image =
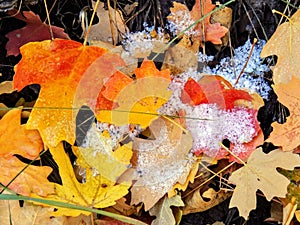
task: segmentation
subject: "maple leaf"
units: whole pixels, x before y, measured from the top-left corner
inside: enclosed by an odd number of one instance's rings
[[[75,140],[75,132],[76,116],[80,107],[85,104],[95,111],[95,108],[107,108],[108,102],[103,100],[99,94],[103,86],[103,80],[116,72],[116,66],[123,66],[123,61],[116,55],[109,52],[105,49],[92,46],[84,46],[80,43],[69,40],[57,39],[53,41],[31,42],[21,47],[22,60],[15,66],[14,86],[18,91],[30,84],[39,84],[41,88],[38,98],[32,111],[26,126],[29,129],[38,129],[45,144],[49,146],[56,146],[60,141],[64,140],[72,144]]]
[[[144,203],[146,211],[153,207],[157,201],[165,195],[170,190],[171,190],[174,184],[179,183],[184,184],[188,176],[193,163],[193,159],[189,157],[189,151],[192,145],[192,138],[190,134],[182,132],[181,128],[167,120],[159,117],[150,124],[150,130],[152,134],[149,140],[147,139],[136,138],[133,143],[133,147],[137,160],[133,164],[135,165],[134,170],[130,177],[130,180],[136,180],[131,189],[131,204],[138,204],[140,201]]]
[[[177,224],[178,220],[176,223],[171,206],[175,206],[179,207],[184,206],[184,203],[179,195],[172,196],[174,197],[169,198],[166,196],[165,196],[156,203],[149,211],[150,215],[152,216],[156,216],[156,219],[153,220],[151,224],[151,225],[172,224]]]
[[[292,78],[292,76],[300,77],[299,73],[300,69],[299,61],[300,57],[300,49],[299,44],[300,38],[298,34],[300,31],[300,9],[289,19],[289,21],[284,23],[279,26],[272,36],[268,41],[264,47],[261,53],[261,57],[266,57],[272,55],[277,55],[278,57],[277,62],[273,70],[273,79],[275,84],[284,83],[289,82]]]
[[[170,8],[172,14],[167,18],[172,21],[176,24],[179,21],[183,21],[187,18],[191,19],[190,25],[212,11],[215,7],[210,0],[196,0],[195,4],[190,12],[189,12],[187,7],[183,4],[174,2],[174,7]],[[204,35],[205,41],[209,41],[215,44],[223,44],[221,39],[228,31],[227,27],[222,26],[218,23],[211,24],[210,19],[211,16],[207,16],[204,20],[198,23],[193,29],[194,32],[189,31],[188,34],[191,34],[193,40],[201,45],[202,45],[202,40]]]
[[[94,172],[94,170],[85,159],[79,158],[77,161],[84,164],[80,165],[85,172],[85,177],[82,183],[78,182],[73,170],[73,167],[68,156],[65,152],[62,143],[59,143],[56,147],[50,148],[50,151],[59,168],[62,185],[55,184],[55,194],[46,196],[46,199],[60,201],[88,207],[104,208],[115,204],[115,201],[126,195],[130,186],[130,182],[125,182],[116,184],[116,178],[112,179],[105,178],[101,172],[108,173],[110,172],[116,175],[115,171],[108,170],[111,166],[115,167],[116,161],[111,161],[106,163],[107,167],[103,170]],[[72,210],[63,208],[59,208],[53,215],[58,215],[77,216],[81,213],[87,215],[91,213],[77,210]],[[73,146],[75,154],[81,152]],[[83,157],[79,153],[76,157]],[[95,165],[96,161],[95,160],[91,163]],[[119,164],[123,169],[123,164],[119,163]],[[98,156],[94,159],[100,158]]]
[[[282,146],[283,151],[290,151],[294,149],[300,145],[300,126],[299,103],[299,97],[300,91],[299,93],[300,79],[293,76],[288,84],[282,83],[274,85],[273,88],[278,97],[278,101],[285,105],[289,110],[290,114],[287,120],[284,124],[280,124],[277,122],[272,123],[273,130],[269,137],[266,141],[271,142],[277,146]]]
[[[9,185],[8,188],[16,192],[16,193],[28,196],[32,193],[35,193],[44,196],[50,193],[54,192],[54,185],[47,180],[48,177],[52,170],[50,167],[29,166],[21,161],[14,155],[16,154],[29,159],[33,159],[38,158],[39,154],[43,148],[43,143],[37,130],[26,130],[24,125],[20,125],[21,109],[15,109],[10,111],[1,119],[0,124],[0,163],[1,167],[0,174],[0,183],[4,185]],[[26,167],[28,166],[20,175],[17,174]],[[16,178],[10,185],[9,183],[16,177]]]
[[[153,119],[157,118],[158,114],[157,110],[168,100],[171,95],[171,92],[167,90],[170,83],[170,74],[168,70],[159,71],[155,66],[154,62],[146,60],[142,63],[141,67],[135,70],[136,77],[135,81],[130,81],[126,75],[122,74],[115,76],[117,77],[112,76],[112,80],[108,80],[106,84],[106,89],[101,93],[111,99],[113,99],[117,106],[111,111],[101,112],[100,115],[97,119],[102,122],[106,122],[117,125],[134,124],[139,124],[143,128],[147,128]]]
[[[256,191],[259,190],[263,192],[267,200],[270,201],[274,197],[282,197],[284,198],[287,192],[287,187],[290,182],[287,178],[278,172],[275,168],[280,167],[289,170],[293,170],[295,167],[300,166],[300,159],[298,155],[290,152],[284,152],[278,149],[273,151],[268,154],[263,153],[262,149],[258,147],[250,156],[245,166],[233,172],[229,178],[229,182],[234,183],[236,187],[233,193],[230,203],[230,208],[237,207],[241,217],[247,218],[251,210],[256,208]]]
[[[8,57],[10,55],[18,56],[16,55],[20,54],[19,48],[23,45],[29,42],[48,40],[52,39],[51,38],[49,25],[46,24],[41,21],[39,16],[35,14],[31,11],[26,11],[17,14],[13,17],[23,21],[27,24],[25,27],[9,32],[6,36],[9,40],[6,45],[7,53]],[[51,26],[52,31],[55,38],[69,39],[69,37],[65,32],[64,34],[64,29],[55,26]]]
[[[218,76],[207,75],[202,77],[198,82],[191,78],[185,83],[181,98],[182,102],[194,106],[207,103],[212,104],[216,104],[222,109],[231,110],[234,106],[234,101],[242,99],[250,101],[252,98],[250,94],[245,91],[241,90],[237,90],[232,87],[226,80]],[[226,86],[225,87],[224,82],[226,82]]]

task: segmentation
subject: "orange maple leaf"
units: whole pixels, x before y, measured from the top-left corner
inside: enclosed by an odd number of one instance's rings
[[[27,129],[38,129],[45,144],[51,146],[56,146],[60,141],[64,140],[73,144],[75,141],[75,134],[76,116],[79,109],[82,105],[87,105],[93,110],[97,107],[107,108],[110,102],[102,101],[99,94],[103,86],[104,79],[112,75],[116,72],[116,66],[123,66],[123,61],[116,55],[109,52],[105,49],[93,46],[84,46],[80,43],[74,41],[57,39],[53,41],[34,42],[29,43],[21,47],[22,59],[15,68],[14,86],[18,91],[30,84],[39,84],[41,88],[38,99],[32,111],[27,124]]]
[[[28,165],[20,161],[15,155],[19,155],[28,159],[33,159],[38,158],[39,154],[43,148],[43,143],[37,130],[26,130],[24,125],[20,125],[21,109],[16,109],[8,112],[0,121],[0,163],[1,167],[0,174],[0,183],[5,186],[19,194],[25,195],[27,196],[33,193],[44,196],[50,193],[54,193],[54,184],[49,182],[47,179],[52,170],[50,167],[43,167]],[[27,168],[19,175],[17,174],[25,168]]]

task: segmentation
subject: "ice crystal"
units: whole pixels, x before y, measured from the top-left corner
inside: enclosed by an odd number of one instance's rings
[[[262,49],[265,44],[265,40],[260,40],[254,47],[252,54],[247,65],[236,86],[236,88],[244,88],[249,90],[255,92],[259,93],[263,98],[268,99],[269,92],[271,89],[269,84],[265,81],[264,77],[264,73],[270,70],[268,66],[262,63],[262,59],[260,58],[260,54]],[[220,64],[210,70],[210,69],[206,67],[204,72],[207,73],[216,74],[222,76],[232,84],[234,85],[242,69],[247,61],[252,45],[249,39],[244,45],[234,50],[234,54],[233,58],[227,57],[221,60]],[[198,58],[199,62],[207,62],[209,58],[205,57],[202,53],[200,53]]]

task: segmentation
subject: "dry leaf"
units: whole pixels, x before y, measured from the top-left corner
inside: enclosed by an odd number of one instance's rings
[[[95,108],[107,109],[106,102],[101,102],[101,96],[99,96],[103,83],[103,79],[113,75],[116,71],[116,66],[123,66],[123,61],[116,55],[110,53],[105,49],[100,48],[93,46],[84,46],[80,43],[69,40],[61,40],[57,39],[53,41],[35,42],[29,43],[21,47],[22,59],[15,68],[16,73],[14,77],[14,86],[18,91],[30,84],[39,84],[41,88],[38,99],[32,111],[27,124],[27,129],[38,129],[46,146],[56,146],[60,141],[64,140],[72,144],[75,142],[75,123],[77,112],[82,105],[87,105],[96,112]]]
[[[188,176],[194,160],[188,155],[192,145],[192,139],[190,133],[183,133],[182,129],[175,124],[163,118],[159,118],[150,123],[150,130],[153,136],[149,139],[136,138],[133,143],[133,148],[136,153],[137,161],[135,164],[135,170],[132,178],[136,181],[131,189],[131,204],[138,204],[140,201],[144,203],[146,211],[153,207],[157,201],[165,195],[172,187],[176,183],[184,184]]]
[[[223,191],[221,190],[217,192],[214,189],[210,188],[201,195],[200,191],[199,190],[195,191],[192,195],[188,196],[185,200],[185,205],[183,209],[183,215],[186,215],[191,213],[202,212],[207,210],[219,204],[224,201],[229,197],[232,196],[230,192]],[[205,200],[203,198],[204,196]]]
[[[280,25],[272,36],[268,41],[264,47],[261,53],[261,57],[265,57],[273,55],[277,55],[278,57],[276,65],[273,70],[273,79],[275,84],[284,83],[291,81],[293,75],[300,78],[299,72],[300,70],[300,66],[299,62],[300,58],[300,48],[299,46],[300,38],[299,34],[300,30],[300,10],[298,10],[288,21]]]
[[[176,225],[178,221],[175,220],[172,210],[170,207],[172,206],[176,206],[179,207],[184,206],[184,204],[180,196],[178,195],[172,196],[174,197],[169,198],[166,196],[165,196],[156,203],[149,211],[150,215],[152,216],[156,216],[156,219],[153,220],[151,224],[152,225],[161,225],[165,224],[172,225]]]
[[[10,55],[18,56],[16,55],[20,54],[19,48],[25,44],[30,42],[47,40],[51,40],[50,30],[49,26],[41,21],[39,16],[31,11],[25,11],[21,13],[20,12],[15,15],[14,18],[24,21],[27,25],[25,27],[9,32],[6,36],[9,40],[6,45],[7,53],[8,57]],[[64,33],[64,29],[55,26],[51,26],[52,31],[55,38],[69,39],[68,34]]]
[[[121,41],[121,35],[119,34],[122,34],[126,33],[128,29],[122,16],[122,12],[118,10],[116,10],[109,6],[108,10],[104,10],[104,3],[101,2],[98,7],[97,10],[97,15],[99,18],[99,23],[92,26],[89,34],[89,38],[91,42],[92,45],[95,45],[95,42],[100,41],[108,42],[112,44],[115,44]],[[95,8],[95,3],[93,0],[92,5],[93,3],[93,8]],[[110,13],[111,17],[109,15]]]
[[[281,146],[284,151],[291,151],[295,148],[300,145],[300,125],[299,104],[300,88],[299,90],[300,84],[300,80],[293,76],[288,84],[281,83],[273,86],[274,91],[278,96],[278,101],[280,102],[288,108],[290,112],[290,115],[287,120],[284,124],[280,124],[276,122],[272,123],[273,130],[269,137],[266,141],[271,142],[277,146]]]
[[[45,207],[34,205],[28,202],[24,202],[21,208],[19,201],[0,200],[0,217],[1,225],[42,225],[40,224],[47,225],[68,225],[66,217],[53,217],[50,212],[54,210],[53,209]]]
[[[256,193],[258,189],[263,192],[267,200],[270,201],[274,197],[285,197],[287,192],[287,187],[290,182],[285,176],[277,172],[276,168],[280,167],[288,170],[292,170],[296,167],[300,166],[300,160],[299,156],[290,152],[284,152],[278,149],[273,151],[268,154],[263,153],[262,149],[258,147],[250,156],[245,166],[233,172],[228,180],[236,185],[233,195],[230,202],[230,208],[237,207],[239,211],[240,216],[247,218],[251,210],[256,208]]]

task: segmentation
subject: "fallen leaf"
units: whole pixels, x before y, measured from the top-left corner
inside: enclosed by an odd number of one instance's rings
[[[140,67],[135,70],[136,77],[136,81],[129,82],[128,78],[124,75],[120,76],[118,82],[112,76],[113,82],[109,80],[106,82],[117,85],[107,85],[106,89],[102,92],[105,97],[109,95],[105,93],[110,93],[110,88],[112,91],[110,99],[115,96],[114,101],[117,106],[111,111],[101,112],[97,119],[102,122],[106,122],[117,125],[138,124],[143,128],[148,127],[151,122],[158,117],[158,109],[168,100],[172,93],[168,89],[170,82],[170,75],[168,70],[159,71],[155,66],[154,62],[145,60]],[[127,83],[126,87],[123,83]],[[121,81],[125,79],[125,82]]]
[[[59,201],[93,208],[104,208],[115,204],[115,201],[126,195],[130,186],[130,182],[117,183],[102,176],[102,171],[95,172],[89,165],[88,163],[83,160],[78,160],[84,165],[79,165],[85,172],[85,177],[82,183],[79,182],[75,176],[72,165],[69,158],[65,152],[62,143],[58,143],[57,147],[50,148],[50,151],[59,168],[62,185],[55,184],[55,194],[51,195],[48,195],[46,199]],[[60,208],[52,215],[57,215],[77,216],[81,213],[86,215],[90,215],[90,212]],[[112,162],[112,166],[116,162]],[[73,152],[78,152],[78,149]]]
[[[24,125],[20,125],[21,113],[21,109],[13,109],[8,112],[0,121],[0,164],[1,168],[0,173],[0,183],[17,193],[28,196],[32,193],[35,193],[43,196],[54,192],[54,184],[49,182],[47,179],[52,170],[50,167],[44,167],[28,165],[22,162],[14,155],[18,155],[31,160],[39,158],[39,154],[43,149],[43,143],[37,130],[26,130]],[[19,173],[24,169],[25,169],[20,175]]]
[[[276,168],[280,167],[285,169],[292,170],[296,167],[300,166],[300,160],[299,156],[290,152],[284,152],[278,149],[273,151],[268,154],[263,153],[262,149],[258,147],[250,156],[245,166],[233,172],[228,181],[236,185],[236,186],[231,199],[229,208],[237,207],[240,215],[246,219],[252,209],[255,209],[256,205],[256,193],[258,189],[263,192],[267,200],[270,201],[274,197],[285,197],[287,193],[287,188],[290,182],[285,176],[277,172]]]
[[[274,85],[273,88],[278,97],[278,101],[287,107],[288,107],[290,114],[287,118],[286,122],[284,124],[280,124],[277,122],[272,123],[273,130],[269,137],[266,141],[271,142],[276,146],[281,146],[284,151],[291,151],[300,145],[300,124],[299,105],[299,101],[300,89],[299,91],[300,80],[293,76],[290,82],[286,83],[282,83]]]
[[[39,16],[31,11],[23,11],[22,13],[18,13],[13,17],[26,23],[26,26],[22,28],[11,31],[6,36],[9,40],[6,45],[7,56],[12,55],[16,56],[20,53],[19,48],[25,44],[31,42],[37,41],[50,40],[51,38],[49,25],[46,24],[41,21]],[[65,33],[63,28],[60,28],[55,26],[51,26],[52,31],[55,38],[69,39],[69,36]]]
[[[183,215],[186,215],[191,213],[202,212],[207,210],[219,204],[224,201],[231,196],[231,192],[227,192],[221,190],[217,192],[212,188],[210,188],[206,191],[201,195],[201,194],[199,190],[195,191],[192,195],[188,196],[185,200],[185,204],[183,210]]]
[[[246,91],[234,89],[226,80],[218,76],[205,75],[197,82],[191,78],[185,83],[181,98],[182,102],[190,105],[195,106],[202,104],[216,104],[221,108],[219,109],[224,109],[229,110],[233,108],[236,100],[244,99],[245,100],[251,101],[252,99],[251,95]],[[226,86],[225,87],[224,82],[226,82]]]
[[[299,45],[300,39],[299,35],[300,29],[300,10],[298,10],[288,21],[280,25],[266,44],[263,48],[261,52],[261,57],[265,57],[273,55],[277,55],[278,59],[276,64],[273,70],[273,80],[275,84],[284,83],[290,82],[293,76],[300,78],[299,74],[300,68],[300,64],[298,63],[300,58],[300,50]]]
[[[75,153],[78,157],[77,162],[80,166],[84,163],[88,164],[91,169],[94,170],[94,173],[99,173],[103,177],[108,180],[112,182],[116,182],[120,175],[126,171],[130,166],[130,160],[132,156],[132,143],[126,144],[121,146],[115,150],[113,150],[113,144],[110,137],[106,137],[102,134],[96,129],[95,125],[92,125],[88,131],[86,137],[84,141],[84,145],[76,149]]]
[[[113,44],[115,44],[121,41],[122,39],[121,35],[127,32],[129,30],[128,29],[122,16],[122,12],[118,10],[113,9],[112,7],[108,6],[108,10],[104,8],[104,3],[101,2],[98,7],[97,10],[97,15],[99,18],[99,22],[96,24],[92,26],[89,34],[89,38],[92,44],[96,41],[100,41],[99,40]],[[93,8],[95,8],[95,2],[92,2]]]
[[[65,225],[69,224],[66,217],[53,217],[50,212],[55,209],[51,208],[34,205],[25,201],[21,208],[19,201],[7,200],[0,200],[0,217],[1,225],[16,225],[20,224],[25,225]]]
[[[163,224],[174,225],[178,223],[179,222],[175,220],[171,206],[175,206],[179,207],[184,206],[184,203],[179,195],[172,196],[174,197],[169,198],[166,196],[165,196],[156,203],[149,211],[150,215],[152,216],[156,216],[156,218],[152,221],[151,225],[161,225]]]
[[[170,121],[159,117],[150,124],[150,130],[153,137],[146,139],[136,138],[133,143],[133,149],[136,155],[137,160],[134,163],[134,171],[131,179],[136,180],[131,189],[131,204],[137,204],[143,201],[146,211],[153,207],[157,201],[172,189],[173,185],[177,183],[184,184],[188,176],[193,163],[193,158],[189,154],[189,150],[191,149],[192,139],[189,133],[183,133],[182,129]]]
[[[123,61],[116,55],[112,54],[105,49],[100,48],[93,46],[84,46],[80,43],[74,41],[57,39],[53,41],[34,42],[29,43],[21,47],[22,59],[15,67],[14,86],[18,91],[30,84],[39,84],[41,88],[38,98],[27,123],[27,129],[38,129],[44,142],[48,146],[56,146],[60,141],[64,140],[72,144],[75,142],[75,125],[77,112],[84,105],[89,106],[94,111],[107,108],[106,102],[101,99],[100,91],[102,90],[104,79],[112,75],[116,72],[116,66],[123,66]]]
[[[191,25],[193,23],[212,11],[215,7],[210,0],[196,0],[195,4],[190,12],[186,6],[180,3],[173,2],[174,7],[170,8],[171,12],[171,16],[168,16],[168,20],[172,21],[176,24],[182,24],[182,20]],[[215,44],[222,44],[221,38],[228,32],[227,28],[220,25],[220,23],[216,23],[212,24],[210,21],[210,16],[206,16],[206,18],[204,19],[191,29],[195,32],[188,31],[191,35],[193,40],[198,46],[202,46],[202,41],[209,41]],[[183,26],[182,28],[178,29],[178,33],[181,32],[189,26]],[[190,20],[191,19],[192,21],[185,21],[187,17]]]

